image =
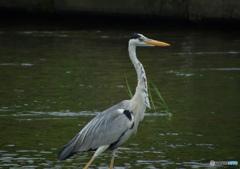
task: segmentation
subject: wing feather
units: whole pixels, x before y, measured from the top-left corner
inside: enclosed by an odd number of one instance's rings
[[[94,150],[104,145],[109,145],[117,141],[126,130],[128,130],[131,125],[129,120],[124,114],[119,111],[119,109],[128,109],[129,105],[129,101],[125,100],[114,106],[106,110],[99,114],[90,121],[67,145],[66,144],[58,154],[58,156],[59,160],[63,160],[69,157],[78,152],[88,151],[90,150]]]
[[[91,149],[96,149],[101,146],[105,145],[109,145],[117,141],[118,141],[119,137],[127,130],[129,129],[131,125],[129,120],[123,113],[119,113],[118,109],[115,110],[115,111],[103,113],[97,116],[91,121],[88,124],[79,134],[79,136],[75,149],[77,151],[87,151]]]

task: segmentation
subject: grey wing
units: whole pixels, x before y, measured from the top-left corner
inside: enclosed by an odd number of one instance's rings
[[[59,152],[58,156],[59,160],[63,160],[69,157],[78,152],[85,151],[95,150],[101,146],[105,145],[109,145],[113,144],[119,140],[119,139],[123,134],[125,132],[129,129],[130,129],[133,124],[134,119],[132,118],[127,117],[124,111],[127,109],[129,101],[124,101],[106,110],[98,115],[89,122],[67,145]]]

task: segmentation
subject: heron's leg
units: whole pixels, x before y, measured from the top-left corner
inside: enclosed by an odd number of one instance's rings
[[[112,156],[110,165],[110,169],[113,169],[114,161],[114,156]]]
[[[84,168],[84,169],[88,169],[88,168],[94,160],[95,159],[94,155],[91,159]]]
[[[112,153],[111,161],[110,165],[110,169],[113,169],[114,163],[114,157],[116,153],[117,149],[117,148],[113,150]]]
[[[99,155],[106,150],[109,146],[110,145],[104,145],[106,146],[102,146],[97,149],[95,153],[91,159],[84,168],[84,169],[88,169],[88,168],[97,156]]]

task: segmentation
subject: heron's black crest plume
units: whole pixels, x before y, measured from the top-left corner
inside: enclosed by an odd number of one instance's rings
[[[129,39],[137,39],[143,36],[139,35],[141,34],[135,33],[134,33],[132,37]]]

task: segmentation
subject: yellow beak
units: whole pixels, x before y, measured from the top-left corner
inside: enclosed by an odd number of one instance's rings
[[[148,44],[156,46],[170,46],[170,44],[163,42],[151,39],[144,42],[147,44]]]

